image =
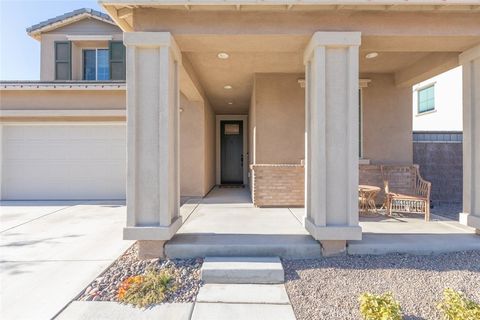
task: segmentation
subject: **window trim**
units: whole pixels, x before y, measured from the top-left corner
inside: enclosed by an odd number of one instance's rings
[[[86,48],[82,48],[82,56],[81,60],[82,72],[82,80],[86,80],[85,77],[85,51],[90,50],[95,50],[95,79],[89,81],[110,81],[110,65],[108,62],[109,74],[108,72],[109,79],[105,80],[98,80],[98,51],[101,50],[106,50],[108,51],[108,55],[110,54],[109,51],[110,51],[109,47],[84,47]]]
[[[436,82],[434,82],[415,89],[417,92],[417,115],[421,115],[431,113],[436,111],[435,94],[435,88]],[[433,88],[433,108],[422,111],[420,111],[420,93],[425,90],[432,88]]]

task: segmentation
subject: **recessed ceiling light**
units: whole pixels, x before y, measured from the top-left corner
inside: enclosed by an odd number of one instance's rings
[[[233,105],[233,102],[229,101],[231,102],[228,102],[228,105]]]
[[[226,85],[225,84],[224,89],[229,90],[233,88],[231,85]]]
[[[372,52],[367,54],[366,54],[365,58],[368,59],[372,59],[377,57],[378,55],[378,53],[376,52]]]
[[[220,59],[227,59],[229,58],[229,54],[225,52],[221,52],[217,54],[217,57]]]

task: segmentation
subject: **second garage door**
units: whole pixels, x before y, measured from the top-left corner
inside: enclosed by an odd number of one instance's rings
[[[76,200],[125,199],[126,177],[126,129],[124,124],[111,125],[107,124],[40,124],[38,125],[3,125],[2,129],[1,168],[1,199],[6,200]]]

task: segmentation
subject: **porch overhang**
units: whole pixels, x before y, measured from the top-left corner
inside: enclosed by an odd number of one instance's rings
[[[233,11],[263,11],[267,10],[282,11],[312,11],[316,10],[327,11],[360,11],[409,12],[413,11],[430,12],[480,12],[480,5],[478,1],[466,0],[373,0],[348,0],[344,1],[324,0],[303,1],[293,0],[279,1],[281,0],[239,0],[226,2],[223,0],[201,0],[193,2],[189,0],[98,0],[114,21],[125,31],[134,31],[133,18],[135,9],[143,7],[173,9],[177,10],[198,11],[205,10],[205,6],[210,10]]]

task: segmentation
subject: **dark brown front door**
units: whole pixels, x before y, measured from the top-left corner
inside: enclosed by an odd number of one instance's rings
[[[221,121],[221,184],[243,184],[243,121],[232,121]]]

